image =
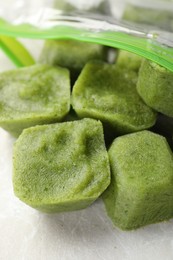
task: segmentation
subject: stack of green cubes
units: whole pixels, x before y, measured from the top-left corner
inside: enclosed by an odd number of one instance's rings
[[[105,54],[103,46],[64,40],[47,40],[41,54],[39,63],[33,66],[7,72],[0,73],[0,126],[19,139],[15,142],[13,153],[13,185],[15,195],[26,204],[38,210],[49,213],[84,209],[92,203],[102,195],[106,210],[115,225],[124,230],[130,230],[161,221],[167,220],[173,217],[173,156],[172,151],[167,141],[172,135],[173,108],[172,104],[173,94],[173,73],[147,60],[122,50],[117,51],[117,59],[114,65],[104,61]],[[164,121],[169,126],[163,132]],[[70,83],[70,73],[75,77]]]

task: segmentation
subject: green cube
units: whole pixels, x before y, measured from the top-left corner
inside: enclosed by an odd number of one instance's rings
[[[148,128],[155,124],[156,117],[156,113],[143,102],[136,91],[137,73],[131,70],[123,69],[120,67],[100,62],[89,62],[84,68],[74,86],[72,94],[72,105],[78,116],[82,118],[87,117],[98,119],[102,121],[106,127],[108,126],[116,132],[121,134],[126,133],[133,132]]]
[[[142,57],[139,56],[133,53],[127,52],[129,51],[120,50],[118,54],[118,58],[116,63],[116,67],[117,66],[124,68],[128,68],[128,70],[133,70],[137,72],[138,72],[142,62]]]
[[[22,132],[22,130],[28,127],[41,124],[57,122],[62,120],[70,110],[70,82],[68,70],[61,68],[44,65],[35,65],[33,66],[24,68],[6,72],[0,74],[0,126],[11,133],[12,135],[17,136]]]
[[[173,118],[173,73],[166,69],[158,65],[153,62],[146,60],[144,60],[141,66],[137,85],[137,90],[139,94],[146,104],[157,111],[162,113]]]
[[[13,181],[14,191],[17,197],[24,202],[32,207],[44,212],[56,212],[76,210],[81,209],[86,207],[96,200],[107,187],[110,183],[110,170],[107,152],[105,146],[103,134],[103,128],[101,122],[91,119],[85,119],[83,120],[32,127],[24,130],[14,145],[13,166]]]
[[[138,228],[145,225],[162,221],[167,220],[173,217],[173,155],[171,150],[167,143],[165,138],[161,136],[148,131],[139,132],[127,135],[115,139],[109,151],[109,156],[112,174],[112,179],[111,184],[103,196],[107,212],[115,225],[124,230],[130,230]]]
[[[39,61],[41,63],[52,65],[56,65],[64,67],[69,69],[71,73],[71,76],[73,83],[77,77],[86,63],[91,60],[93,59],[104,60],[106,55],[105,52],[106,51],[104,46],[96,44],[81,42],[73,40],[46,40],[44,46],[40,56]]]

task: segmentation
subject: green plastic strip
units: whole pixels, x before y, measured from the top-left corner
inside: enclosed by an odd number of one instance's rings
[[[81,41],[94,43],[101,44],[130,51],[155,62],[173,72],[173,46],[167,46],[164,42],[164,38],[162,42],[163,43],[159,43],[160,35],[154,34],[149,35],[145,34],[137,35],[133,34],[133,32],[128,33],[126,32],[121,32],[114,30],[103,30],[97,31],[93,29],[84,28],[80,29],[74,27],[76,26],[63,25],[49,26],[51,27],[46,29],[42,26],[41,28],[27,24],[17,25],[13,25],[8,23],[1,20],[0,23],[0,35],[4,35],[12,37],[17,37],[37,39],[72,39]]]
[[[27,66],[31,65],[35,63],[34,59],[32,57],[22,44],[15,39],[15,38],[4,36],[0,36],[0,47],[13,62],[17,67],[20,67]]]

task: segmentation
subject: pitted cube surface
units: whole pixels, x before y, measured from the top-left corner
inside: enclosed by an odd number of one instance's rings
[[[107,152],[104,144],[103,129],[101,122],[91,119],[84,119],[84,120],[32,127],[24,130],[16,142],[14,147],[13,166],[14,171],[13,178],[14,191],[17,197],[30,206],[39,210],[47,212],[57,212],[82,209],[86,207],[96,200],[107,187],[110,183],[110,169]]]

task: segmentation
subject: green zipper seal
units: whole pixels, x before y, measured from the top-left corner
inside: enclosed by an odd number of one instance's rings
[[[167,40],[167,38],[163,38],[161,43],[159,43],[159,40],[162,35],[162,32],[160,35],[143,33],[137,35],[129,30],[129,33],[125,32],[116,31],[112,24],[112,30],[98,30],[98,31],[93,28],[89,29],[85,27],[81,29],[77,28],[71,23],[73,25],[61,25],[51,26],[47,29],[34,26],[29,24],[13,25],[2,20],[0,20],[0,35],[11,37],[17,37],[35,39],[69,39],[100,44],[129,51],[141,56],[154,62],[164,67],[173,72],[173,41],[171,41],[173,38],[173,34],[170,41]],[[25,56],[22,62],[24,66],[33,61],[28,56],[25,61]],[[168,41],[170,46],[166,45]],[[19,52],[16,56],[18,57]]]

